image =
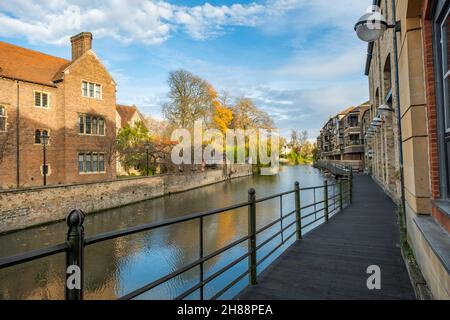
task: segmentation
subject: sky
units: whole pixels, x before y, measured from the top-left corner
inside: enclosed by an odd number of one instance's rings
[[[0,40],[65,58],[70,59],[70,37],[82,31],[91,31],[94,37],[93,48],[117,83],[117,103],[136,104],[144,114],[162,119],[161,106],[167,99],[167,79],[170,71],[183,68],[207,80],[220,92],[227,91],[232,97],[251,97],[257,106],[270,114],[281,133],[287,137],[291,129],[308,130],[310,138],[314,139],[330,116],[350,106],[354,106],[368,100],[368,83],[364,73],[367,45],[357,39],[352,27],[373,1],[369,0],[312,0],[211,1],[189,0],[185,1],[165,0],[161,1],[143,0],[1,0],[0,5]]]

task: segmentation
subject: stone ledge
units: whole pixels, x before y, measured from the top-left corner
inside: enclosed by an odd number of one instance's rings
[[[436,223],[432,217],[428,216],[418,216],[414,218],[414,222],[428,244],[438,258],[449,275],[450,275],[450,235],[441,227]]]

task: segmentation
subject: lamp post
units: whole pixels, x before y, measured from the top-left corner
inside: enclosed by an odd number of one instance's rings
[[[146,175],[149,176],[149,156],[150,144],[147,140],[147,143],[146,141],[144,145],[146,152]]]
[[[43,165],[42,169],[43,175],[43,185],[45,186],[47,185],[47,181],[48,167],[46,161],[46,153],[47,145],[49,138],[49,137],[46,131],[43,131],[43,132],[40,137],[43,149]]]
[[[396,96],[397,104],[397,115],[398,137],[400,172],[401,194],[401,203],[404,215],[406,217],[404,181],[404,171],[402,138],[401,115],[400,99],[399,80],[399,65],[398,56],[397,33],[401,31],[401,25],[400,21],[396,21],[396,1],[392,0],[392,4],[393,24],[388,24],[385,17],[379,11],[373,10],[369,13],[364,14],[355,25],[355,30],[358,36],[362,41],[369,42],[373,42],[379,39],[384,34],[387,29],[394,29],[393,36],[393,42],[395,59]],[[379,110],[382,115],[388,113],[390,108],[382,105]]]

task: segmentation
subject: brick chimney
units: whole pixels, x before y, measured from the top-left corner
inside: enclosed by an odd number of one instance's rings
[[[71,36],[72,52],[72,61],[74,61],[80,57],[86,52],[92,48],[92,37],[93,39],[92,33],[88,32],[83,32],[79,34],[72,37]]]

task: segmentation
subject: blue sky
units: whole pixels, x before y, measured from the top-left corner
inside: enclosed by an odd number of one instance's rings
[[[312,139],[329,116],[349,106],[361,103],[368,99],[367,78],[363,75],[366,50],[366,45],[358,40],[353,31],[353,25],[371,4],[372,0],[342,0],[337,2],[328,0],[204,1],[97,0],[16,0],[0,2],[0,40],[70,59],[70,36],[82,31],[91,31],[94,35],[94,51],[104,62],[118,84],[118,102],[137,104],[144,113],[160,119],[161,104],[166,100],[168,72],[180,68],[187,69],[212,83],[218,91],[224,90],[234,97],[250,97],[274,118],[277,127],[286,135],[291,129],[309,131]]]

